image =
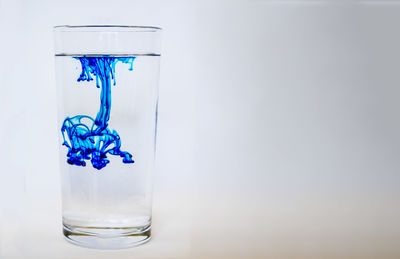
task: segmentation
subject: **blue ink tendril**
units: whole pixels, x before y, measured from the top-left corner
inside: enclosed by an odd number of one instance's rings
[[[134,163],[132,156],[129,152],[121,151],[121,139],[117,132],[108,128],[108,122],[110,118],[111,104],[111,80],[115,86],[115,64],[119,61],[130,65],[129,71],[133,69],[133,62],[136,57],[114,57],[110,56],[90,57],[73,57],[81,62],[82,71],[77,81],[92,81],[95,76],[97,88],[101,88],[100,99],[100,109],[95,119],[85,115],[78,115],[71,118],[67,117],[64,121],[61,130],[63,137],[63,145],[68,148],[67,161],[70,165],[86,166],[86,160],[90,160],[94,168],[100,170],[110,162],[107,158],[107,154],[122,156],[122,163]]]

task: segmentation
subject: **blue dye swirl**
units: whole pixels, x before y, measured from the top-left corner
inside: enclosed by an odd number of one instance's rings
[[[72,117],[67,117],[64,121],[61,130],[63,137],[63,145],[68,148],[67,161],[70,165],[86,166],[86,160],[90,160],[93,167],[99,170],[103,168],[110,162],[107,158],[107,154],[114,155],[122,157],[122,163],[134,163],[132,156],[128,151],[121,151],[121,139],[117,132],[108,128],[108,122],[110,118],[111,104],[111,84],[115,85],[115,66],[117,62],[130,64],[129,70],[133,70],[133,62],[136,57],[120,57],[106,56],[92,57],[82,56],[84,57],[73,57],[81,62],[82,71],[77,81],[92,81],[94,76],[96,80],[96,87],[101,88],[100,99],[100,109],[97,114],[96,119],[86,115],[79,115]]]

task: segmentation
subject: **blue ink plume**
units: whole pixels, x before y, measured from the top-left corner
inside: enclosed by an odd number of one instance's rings
[[[77,81],[92,81],[94,76],[96,80],[96,87],[101,88],[100,99],[100,109],[95,119],[85,115],[78,115],[71,118],[67,117],[64,121],[61,130],[64,140],[63,145],[68,148],[67,161],[70,165],[86,166],[86,160],[90,160],[93,167],[99,170],[106,166],[110,162],[107,158],[107,154],[122,156],[122,163],[134,163],[132,156],[129,152],[121,151],[121,139],[117,132],[108,128],[108,122],[110,118],[111,104],[111,83],[116,84],[115,79],[115,64],[119,62],[130,64],[129,70],[133,70],[133,62],[136,57],[116,57],[110,56],[88,57],[73,57],[81,62],[82,71]]]

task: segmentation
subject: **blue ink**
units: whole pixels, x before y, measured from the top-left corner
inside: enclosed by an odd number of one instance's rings
[[[117,132],[108,128],[108,122],[110,118],[111,104],[111,80],[116,85],[115,76],[115,65],[119,61],[130,65],[129,71],[133,69],[133,62],[136,57],[116,57],[110,56],[88,57],[73,57],[81,62],[82,71],[77,81],[92,81],[95,76],[97,88],[101,88],[100,99],[100,109],[95,119],[85,115],[78,115],[71,118],[67,117],[64,121],[61,130],[64,140],[63,145],[68,148],[67,161],[70,165],[86,166],[86,160],[90,160],[94,168],[100,170],[110,162],[107,158],[107,154],[122,156],[122,163],[134,163],[132,156],[129,152],[121,151],[121,139]]]

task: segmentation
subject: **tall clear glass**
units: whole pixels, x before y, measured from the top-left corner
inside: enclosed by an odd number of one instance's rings
[[[57,81],[59,147],[62,195],[62,211],[63,233],[68,241],[85,247],[109,249],[116,249],[134,246],[149,241],[151,234],[152,202],[152,174],[155,157],[155,144],[157,120],[158,87],[160,52],[160,28],[140,26],[54,26],[56,75]]]

